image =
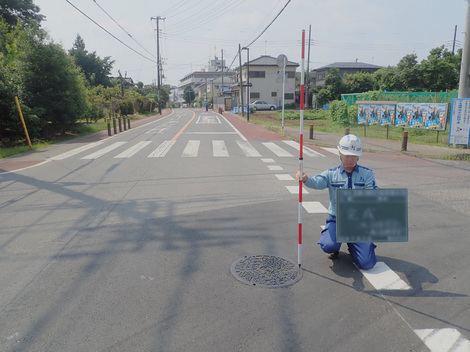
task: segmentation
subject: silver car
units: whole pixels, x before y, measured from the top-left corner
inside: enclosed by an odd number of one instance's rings
[[[257,110],[276,110],[276,105],[268,103],[265,101],[256,101],[251,104],[250,105],[251,108],[255,108]]]

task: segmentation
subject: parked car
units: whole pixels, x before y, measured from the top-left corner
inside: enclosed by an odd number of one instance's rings
[[[253,109],[253,108],[257,110],[276,110],[276,105],[268,103],[265,101],[256,101],[251,104],[250,105],[251,108]]]

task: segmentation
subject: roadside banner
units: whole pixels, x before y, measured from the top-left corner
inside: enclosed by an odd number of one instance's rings
[[[364,101],[355,103],[358,105],[358,125],[393,126],[403,128],[423,129],[441,131],[445,131],[448,111],[448,103],[403,103],[379,101]]]

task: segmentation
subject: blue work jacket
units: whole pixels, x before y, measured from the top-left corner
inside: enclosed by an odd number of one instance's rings
[[[341,164],[339,167],[326,170],[319,174],[314,176],[308,176],[308,180],[304,183],[307,187],[320,190],[327,188],[329,189],[330,204],[329,205],[328,211],[330,215],[336,217],[336,189],[373,189],[377,188],[374,172],[370,169],[357,164],[351,174],[348,174]]]

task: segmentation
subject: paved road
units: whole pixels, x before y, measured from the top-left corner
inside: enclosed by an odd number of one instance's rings
[[[410,242],[379,244],[377,252],[384,271],[372,274],[356,270],[345,251],[336,262],[329,261],[316,244],[329,200],[326,193],[305,189],[303,276],[300,281],[286,288],[269,289],[242,284],[229,270],[234,261],[247,255],[269,254],[297,261],[297,183],[291,178],[298,168],[298,145],[259,126],[248,124],[231,114],[222,115],[198,110],[182,109],[110,138],[96,138],[50,148],[15,159],[16,163],[35,160],[24,170],[0,174],[2,231],[0,237],[0,351],[452,351],[470,351],[470,283],[468,246],[469,200],[467,163],[429,160],[405,155],[365,153],[360,162],[375,169],[380,187],[405,187],[409,189]],[[305,172],[312,174],[339,163],[333,148],[312,146],[305,151]],[[389,275],[395,275],[401,289],[380,286]]]

